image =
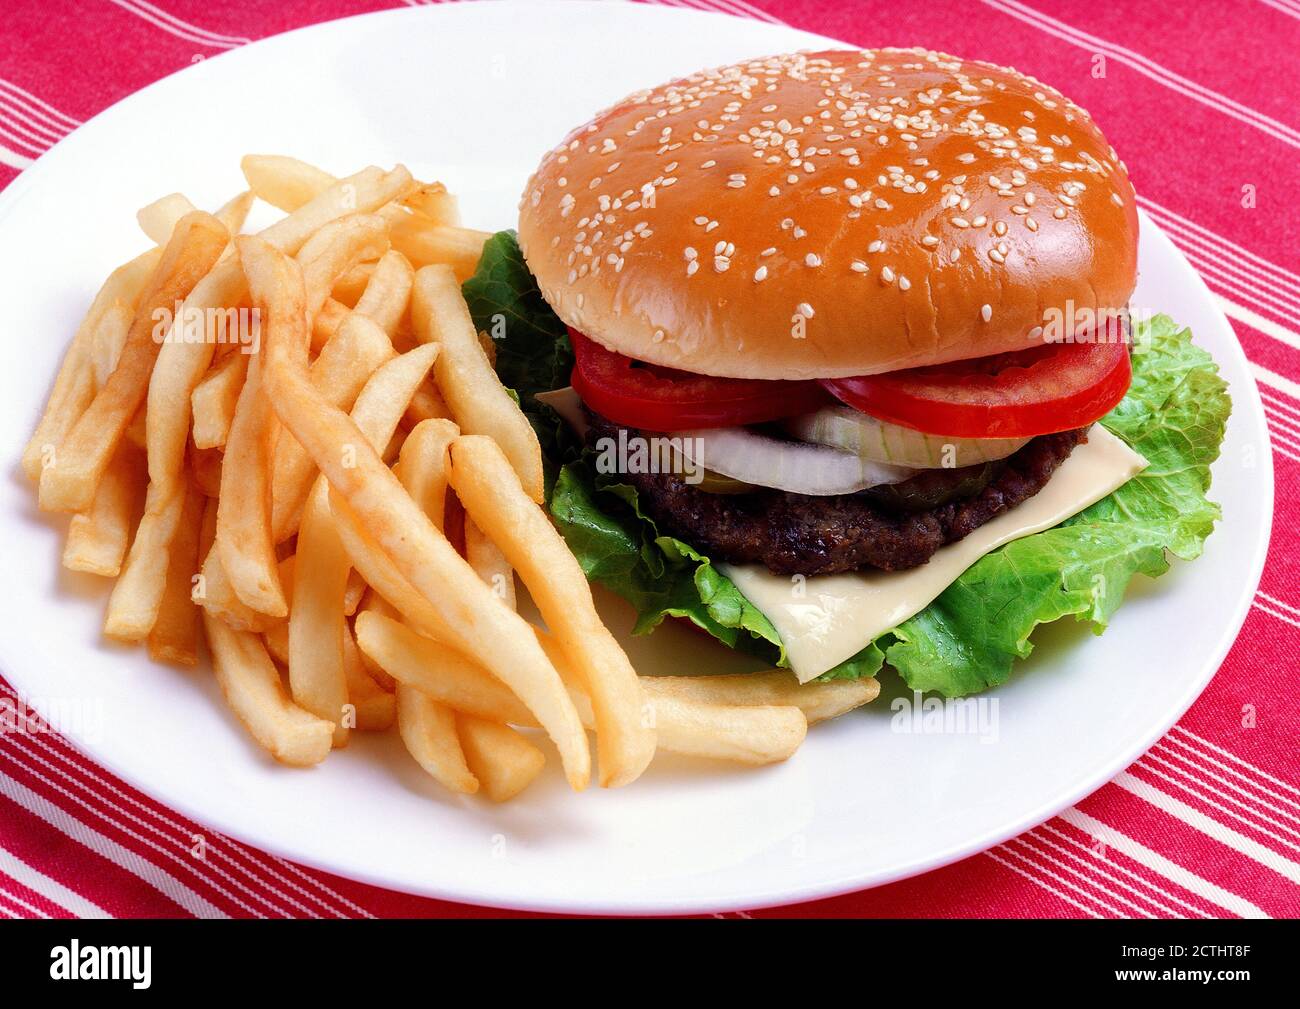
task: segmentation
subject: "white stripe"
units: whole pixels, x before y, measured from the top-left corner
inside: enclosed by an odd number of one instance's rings
[[[1258,595],[1273,605],[1290,612],[1300,617],[1300,609],[1282,600],[1263,592],[1259,592]]]
[[[1289,404],[1284,400],[1265,389],[1260,389],[1261,397],[1267,407],[1280,414],[1286,414],[1289,420],[1294,416],[1294,422],[1300,422],[1300,408]]]
[[[14,741],[14,752],[10,756],[27,771],[83,808],[89,813],[116,827],[203,878],[205,882],[250,913],[262,917],[266,916],[227,891],[213,874],[242,891],[252,899],[270,908],[275,912],[286,917],[293,916],[285,907],[279,906],[218,866],[204,859],[194,858],[184,844],[168,836],[156,826],[117,806],[113,809],[121,818],[115,818],[105,811],[97,809],[54,779],[43,774],[21,758],[29,758],[66,781],[93,796],[94,792],[68,774],[28,748],[20,748],[18,739],[37,738],[33,734],[26,737],[12,736],[0,738],[0,742]],[[156,843],[128,826],[128,822],[150,832],[162,840],[163,844]],[[183,860],[172,847],[187,855]],[[303,911],[307,909],[292,902]]]
[[[1060,813],[1061,818],[1073,826],[1173,882],[1181,888],[1244,918],[1262,919],[1271,917],[1254,904],[1222,888],[1161,855],[1125,834],[1084,813],[1075,806]]]
[[[64,113],[38,97],[4,78],[0,78],[0,92],[7,93],[10,97],[26,107],[31,114],[48,122],[53,126],[67,130],[74,129],[82,125],[80,121]]]
[[[1293,18],[1300,19],[1300,11],[1290,8],[1281,0],[1261,0],[1261,2]]]
[[[1293,861],[1214,819],[1165,792],[1125,771],[1113,779],[1113,783],[1166,812],[1217,841],[1296,883],[1300,883],[1300,865]]]
[[[197,917],[204,918],[227,918],[226,914],[162,868],[102,834],[4,773],[0,770],[0,792],[69,837],[139,878]]]
[[[13,146],[19,157],[29,157],[33,160],[45,152],[49,146],[38,147],[25,140],[20,136],[7,129],[4,121],[0,118],[0,141]]]
[[[1016,843],[1023,846],[1032,854],[1037,856],[1080,879],[1086,884],[1133,909],[1142,917],[1151,918],[1156,917],[1150,910],[1103,885],[1100,879],[1105,878],[1110,882],[1115,882],[1099,873],[1090,873],[1082,871],[1069,862],[1065,858],[1078,862],[1082,861],[1075,854],[1067,852],[1058,845],[1035,832],[1031,832],[1044,844],[1061,852],[1064,858],[1055,856],[1030,844],[1022,837],[1014,838],[1006,844]],[[1115,913],[1123,917],[1131,916],[1116,907]]]
[[[1232,259],[1221,250],[1210,246],[1210,240],[1198,236],[1169,220],[1162,219],[1159,215],[1148,212],[1151,217],[1197,269],[1227,287],[1232,294],[1248,293],[1263,306],[1293,322],[1300,321],[1300,296],[1293,293],[1259,268],[1239,259]]]
[[[1294,332],[1271,320],[1267,319],[1219,294],[1212,292],[1212,296],[1221,309],[1225,314],[1294,349],[1300,349],[1300,333]]]
[[[1009,857],[1017,859],[1029,866],[1034,873],[1039,873],[1048,877],[1079,894],[1085,899],[1097,905],[1119,918],[1129,917],[1121,911],[1107,904],[1070,880],[1063,878],[1049,869],[1031,860],[1022,854],[1004,844],[998,846],[998,850]]]
[[[1138,203],[1153,217],[1163,215],[1178,223],[1183,229],[1199,235],[1219,250],[1229,252],[1245,260],[1277,286],[1291,291],[1295,294],[1300,294],[1300,273],[1295,273],[1248,249],[1199,224],[1190,217],[1185,217],[1150,198],[1139,194]]]
[[[1152,217],[1164,225],[1166,219],[1176,227],[1198,236],[1219,253],[1232,253],[1237,259],[1246,261],[1241,264],[1264,277],[1276,286],[1300,296],[1300,274],[1295,273],[1229,240],[1223,236],[1139,193],[1136,200]]]
[[[1253,302],[1260,308],[1278,315],[1284,324],[1300,324],[1300,299],[1287,292],[1276,289],[1269,280],[1247,270],[1239,263],[1217,257],[1214,252],[1197,247],[1192,240],[1161,221],[1162,229],[1200,274],[1212,283],[1222,286],[1230,296]]]
[[[221,858],[237,872],[249,877],[256,886],[270,886],[267,882],[256,877],[256,871],[261,871],[333,914],[339,915],[339,911],[292,880],[278,873],[273,865],[257,862],[257,856],[281,863],[280,859],[247,848],[239,849],[236,842],[214,831],[210,839],[205,833],[208,851]],[[189,828],[161,811],[152,809],[119,788],[109,779],[99,774],[97,766],[69,755],[50,743],[40,734],[31,734],[26,738],[66,766],[80,772],[93,781],[97,788],[110,792],[120,801],[112,804],[124,813],[121,803],[128,803],[183,835],[187,835]],[[320,890],[343,906],[369,917],[367,912],[320,882],[299,873],[303,878],[315,883]],[[308,914],[315,914],[270,885],[274,893]],[[159,836],[185,846],[183,842],[177,841],[138,818],[131,818],[147,827]],[[20,696],[0,682],[0,695],[7,695],[21,704]],[[234,856],[240,853],[255,865],[253,869],[237,860]],[[98,794],[83,782],[75,781],[81,788],[92,794]],[[221,841],[231,849],[227,852],[212,841]],[[65,772],[59,771],[67,780],[75,780]]]
[[[1254,820],[1246,818],[1235,810],[1215,801],[1203,792],[1198,791],[1185,781],[1181,781],[1155,767],[1143,762],[1145,757],[1133,766],[1139,767],[1146,772],[1194,797],[1199,801],[1238,821],[1257,833],[1261,833],[1280,844],[1285,848],[1289,848],[1294,852],[1300,852],[1300,845],[1290,839],[1272,831],[1267,827],[1262,827]],[[1300,862],[1296,862],[1297,879],[1300,879]],[[1200,785],[1212,792],[1216,791],[1212,785]],[[1278,858],[1286,858],[1285,855]]]
[[[229,36],[214,32],[185,21],[167,11],[161,9],[145,0],[131,0],[137,7],[146,10],[178,27],[208,38],[218,43],[229,43],[233,47],[248,44],[252,41],[245,37]]]
[[[13,168],[20,170],[24,170],[33,164],[34,160],[25,156],[16,153],[4,146],[0,144],[0,162]]]
[[[1100,52],[1174,91],[1257,129],[1293,147],[1300,147],[1300,132],[1287,125],[1179,74],[1131,50],[1077,29],[1014,0],[982,0],[985,4],[1040,30],[1091,52]]]
[[[11,903],[17,905],[31,913],[33,917],[41,919],[50,919],[51,915],[19,897],[8,888],[3,885],[3,881],[0,879],[0,896]]]
[[[1300,628],[1300,621],[1282,612],[1274,610],[1269,606],[1257,599],[1252,604],[1262,612],[1294,627]]]
[[[1300,804],[1285,795],[1283,790],[1289,790],[1300,797],[1300,793],[1289,785],[1227,751],[1176,726],[1162,741],[1166,744],[1179,747],[1239,778],[1258,790],[1271,797],[1300,809]],[[1207,747],[1240,764],[1255,775],[1244,773],[1207,752],[1180,738],[1180,734],[1189,736]],[[1267,782],[1282,786],[1282,790],[1273,790]]]
[[[17,146],[24,149],[38,157],[51,147],[56,142],[35,134],[29,129],[6,114],[6,110],[0,107],[0,133]]]
[[[24,886],[81,919],[105,919],[113,917],[104,909],[23,861],[11,852],[0,846],[0,870],[16,880]]]
[[[11,96],[0,91],[0,108],[6,116],[19,121],[27,127],[28,134],[48,146],[62,139],[72,131],[72,127],[62,126],[55,126],[32,115],[31,111]]]
[[[320,880],[306,873],[298,866],[278,856],[268,853],[261,853],[284,868],[305,881],[313,885],[330,897],[340,902],[345,908],[355,912],[360,918],[374,919],[375,915],[325,884]]]
[[[1300,436],[1300,420],[1292,417],[1286,413],[1270,399],[1261,395],[1261,400],[1269,426],[1290,437]]]
[[[1187,738],[1245,768],[1264,779],[1299,797],[1300,789],[1281,779],[1276,777],[1254,764],[1247,761],[1228,750],[1186,729],[1180,725],[1176,725],[1170,735],[1171,741],[1178,742],[1182,741],[1173,738],[1172,734],[1176,733]],[[1185,742],[1181,745],[1188,746]]]
[[[1199,779],[1185,768],[1154,752],[1148,752],[1135,764],[1148,772],[1162,777],[1203,801],[1211,801],[1187,783],[1193,784],[1208,791],[1243,810],[1251,816],[1270,824],[1300,841],[1300,835],[1292,825],[1261,812],[1256,806],[1262,805],[1271,812],[1280,812],[1282,816],[1300,822],[1283,811],[1279,811],[1247,794],[1247,798],[1255,800],[1255,806],[1205,781]],[[1156,763],[1169,771],[1173,777],[1168,777],[1151,765]],[[1243,817],[1238,817],[1257,830],[1265,829]],[[1201,772],[1227,784],[1207,770]],[[1289,843],[1287,838],[1281,836],[1282,843]]]
[[[30,756],[25,753],[16,754],[12,751],[8,754],[24,771],[40,781],[44,785],[57,792],[70,802],[82,808],[92,817],[116,828],[161,855],[167,860],[200,876],[207,885],[253,916],[265,918],[265,914],[253,907],[246,904],[193,864],[195,860],[187,856],[183,858],[175,852],[132,829],[120,821],[93,807],[82,798],[72,793],[56,781],[21,760],[17,756]],[[0,745],[9,740],[10,736],[0,735]]]
[[[988,857],[1032,882],[1094,918],[1101,919],[1102,915],[1032,874],[998,856],[992,849],[983,853]]]
[[[136,6],[133,0],[109,0],[114,4],[171,35],[187,41],[212,48],[230,49],[237,47],[232,44],[217,42],[194,33],[188,30],[175,27],[164,20],[154,15],[147,10]]]
[[[1138,889],[1127,885],[1116,875],[1120,872],[1136,881],[1148,890],[1152,890],[1195,915],[1205,918],[1212,917],[1208,913],[1183,900],[1152,881],[1141,876],[1130,869],[1098,853],[1077,839],[1054,827],[1049,822],[1042,825],[1040,829],[1052,834],[1090,856],[1097,872],[1109,870],[1112,878],[1117,884],[1125,886],[1155,906],[1175,917],[1186,917],[1186,915],[1175,908],[1164,904]]]
[[[1173,760],[1178,761],[1199,773],[1206,774],[1230,788],[1266,807],[1300,824],[1300,805],[1285,797],[1275,795],[1262,788],[1256,783],[1218,762],[1188,747],[1181,750],[1174,748],[1167,736],[1153,747],[1152,752],[1158,750]],[[1214,772],[1202,764],[1211,764],[1235,777],[1238,781]],[[1277,801],[1293,808],[1287,809],[1276,806]]]
[[[1285,377],[1277,374],[1252,361],[1250,367],[1257,381],[1264,382],[1295,400],[1300,401],[1300,385]]]
[[[1270,431],[1270,438],[1274,451],[1280,451],[1285,455],[1290,455],[1294,457],[1293,452],[1300,452],[1300,443],[1289,437],[1279,428]]]
[[[763,21],[774,24],[783,25],[788,24],[776,18],[766,12],[740,0],[697,0],[697,4],[707,9],[711,8],[740,18]]]

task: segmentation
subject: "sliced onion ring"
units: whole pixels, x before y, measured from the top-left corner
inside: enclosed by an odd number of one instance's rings
[[[701,429],[677,432],[672,437],[682,439],[681,452],[696,466],[748,483],[806,495],[825,496],[853,493],[870,487],[901,482],[916,474],[914,469],[866,460],[855,454],[818,445],[774,439],[742,427]]]
[[[848,452],[870,461],[917,468],[957,468],[1006,458],[1027,443],[1028,438],[962,438],[930,434],[875,418],[849,406],[840,405],[828,407],[787,420],[783,426],[795,437],[803,441]]]

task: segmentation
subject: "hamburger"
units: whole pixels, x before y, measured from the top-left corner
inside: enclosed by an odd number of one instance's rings
[[[481,327],[496,338],[498,369],[534,422],[550,462],[549,508],[589,576],[631,601],[646,632],[667,616],[684,617],[728,645],[758,651],[808,678],[873,675],[888,661],[912,687],[959,695],[1003,681],[1037,623],[1071,614],[1103,628],[1133,573],[1160,574],[1171,554],[1194,557],[1219,514],[1204,495],[1230,406],[1214,365],[1168,317],[1132,313],[1140,222],[1127,170],[1089,115],[1055,90],[1016,71],[917,48],[784,54],[712,69],[633,94],[575,129],[545,155],[522,193],[518,232],[494,236],[465,295]]]

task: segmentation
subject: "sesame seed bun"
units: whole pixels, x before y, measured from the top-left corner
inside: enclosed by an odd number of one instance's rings
[[[1054,90],[1012,70],[922,50],[881,49],[780,55],[703,72],[633,95],[578,128],[545,157],[523,193],[519,227],[521,247],[546,299],[565,322],[613,350],[652,363],[710,375],[762,378],[825,378],[877,373],[1016,350],[1041,336],[1045,310],[1120,310],[1135,287],[1138,228],[1134,195],[1124,167],[1088,115]]]

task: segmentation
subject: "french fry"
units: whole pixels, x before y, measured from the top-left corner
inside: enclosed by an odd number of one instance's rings
[[[513,569],[498,546],[482,532],[473,520],[467,518],[465,523],[466,559],[479,576],[492,590],[494,594],[511,609],[516,609],[516,595]]]
[[[448,192],[445,185],[437,182],[422,185],[402,200],[403,204],[435,225],[444,225],[457,226],[461,224],[459,209],[456,197]]]
[[[409,427],[413,427],[425,420],[436,419],[450,419],[451,412],[434,382],[426,381],[412,398],[404,422]]]
[[[254,201],[254,194],[250,191],[245,191],[233,197],[213,214],[221,222],[232,236],[238,234],[242,229]]]
[[[208,369],[215,349],[213,343],[164,340],[148,385],[147,428],[150,485],[145,508],[127,563],[125,589],[120,581],[110,605],[109,625],[139,641],[155,620],[166,574],[166,552],[176,529],[183,500],[183,472],[191,422],[191,396]],[[410,191],[413,180],[400,165],[388,174],[372,166],[334,185],[261,233],[261,239],[291,255],[324,225],[346,215],[373,211]],[[185,300],[180,318],[241,304],[247,296],[247,286],[238,257],[228,254],[203,278]]]
[[[331,511],[351,511],[350,519],[363,522],[385,556],[456,633],[468,652],[511,686],[537,716],[559,749],[568,782],[577,791],[587,786],[590,776],[590,750],[570,697],[524,620],[498,602],[400,485],[344,412],[330,406],[309,382],[306,372],[306,295],[299,267],[270,244],[253,237],[242,237],[237,241],[249,286],[264,321],[263,340],[268,391],[281,422],[302,443],[332,486]],[[339,458],[338,445],[357,444],[351,467]]]
[[[349,725],[341,713],[349,700],[344,638],[349,634],[345,614],[345,596],[351,563],[335,529],[329,503],[329,489],[323,477],[318,477],[303,513],[293,568],[293,607],[289,614],[289,680],[294,701],[308,711],[335,722],[334,746],[347,745]],[[428,373],[438,350],[430,345],[396,358],[376,370],[360,394],[351,414],[355,429],[372,449],[385,443],[396,428],[410,395]],[[356,449],[342,442],[334,447],[342,455]]]
[[[248,607],[272,617],[283,617],[288,611],[278,574],[271,524],[271,440],[275,418],[262,383],[262,359],[260,354],[250,363],[228,437],[223,460],[215,548],[237,597]]]
[[[228,705],[253,738],[278,761],[287,765],[305,767],[315,765],[325,758],[331,747],[333,725],[295,706],[286,693],[278,673],[258,635],[233,629],[205,610],[204,627],[213,659],[214,673]]]
[[[378,258],[386,253],[389,247],[388,226],[383,217],[371,214],[353,214],[331,222],[323,227],[305,242],[297,257],[302,266],[306,295],[307,322],[309,328],[329,296],[339,277],[360,262]]]
[[[93,336],[102,314],[119,301],[133,314],[139,297],[162,255],[161,248],[155,248],[118,267],[104,282],[70,342],[40,421],[24,449],[21,466],[28,478],[34,482],[39,480],[44,465],[51,461],[57,447],[94,398],[97,388],[93,367]]]
[[[295,211],[335,184],[337,179],[328,173],[305,162],[290,157],[274,155],[246,155],[241,161],[241,168],[251,190],[260,199],[285,212]]]
[[[417,690],[402,688],[397,691],[398,714],[401,736],[409,752],[427,771],[454,791],[477,791],[478,783],[469,770],[457,735],[455,713],[435,699]],[[407,491],[436,527],[442,529],[447,486],[447,450],[458,433],[457,425],[445,420],[429,420],[413,429],[403,445],[395,471]]]
[[[459,433],[457,426],[449,420],[434,419],[422,422],[412,429],[403,445],[395,471],[414,501],[430,518],[437,527],[442,528],[447,482],[447,451]]]
[[[536,503],[543,501],[543,478],[540,446],[532,426],[501,383],[483,351],[457,282],[448,268],[434,266],[417,271],[412,301],[412,318],[420,341],[437,343],[443,348],[434,372],[440,390],[463,433],[489,435],[504,451],[526,492]]]
[[[214,547],[205,554],[194,596],[196,602],[208,613],[216,617],[234,629],[248,631],[252,633],[263,633],[278,622],[277,618],[247,606],[238,596],[221,561],[219,553]],[[120,640],[129,640],[118,636]]]
[[[588,582],[572,553],[540,507],[528,498],[502,450],[489,437],[463,435],[452,444],[450,480],[468,515],[499,548],[527,585],[541,613],[592,698],[597,724],[597,738],[601,786],[614,787],[635,781],[653,757],[656,736],[647,716],[646,698],[630,661],[596,613]]]
[[[399,324],[406,312],[414,281],[414,272],[410,264],[400,252],[391,249],[379,259],[362,295],[354,309],[358,314],[368,317],[380,325],[391,339],[397,332]]]
[[[376,267],[376,263],[363,262],[355,265],[337,280],[331,292],[331,296],[350,309],[356,305],[364,294],[365,290]]]
[[[159,346],[153,337],[158,312],[171,312],[213,265],[229,238],[225,228],[212,216],[194,212],[179,222],[142,297],[116,368],[58,447],[55,462],[41,472],[39,502],[44,510],[79,511],[89,507],[97,485],[127,427],[144,399]]]
[[[534,728],[537,721],[503,683],[460,652],[409,627],[377,610],[363,610],[356,619],[355,633],[361,653],[403,685],[410,687],[445,705],[480,718]],[[785,760],[796,751],[806,732],[807,719],[794,705],[723,705],[664,695],[653,699],[658,748],[668,752],[757,766]],[[539,632],[538,639],[566,679],[577,710],[588,728],[596,725],[589,698],[569,668],[556,639]]]
[[[192,666],[197,663],[200,613],[192,598],[193,582],[198,571],[199,543],[205,508],[205,498],[197,486],[193,484],[187,494],[179,528],[172,541],[165,589],[157,618],[147,638],[149,654],[154,660]]]
[[[220,449],[199,449],[191,443],[189,458],[192,478],[202,493],[209,498],[215,499],[219,496],[223,459],[223,454]]]
[[[491,801],[499,803],[507,801],[521,792],[538,776],[545,762],[544,753],[509,726],[458,713],[455,717],[456,731],[469,769],[482,787],[482,791]]]
[[[133,445],[124,444],[119,447],[98,486],[90,509],[72,516],[62,557],[63,566],[69,569],[109,577],[117,577],[131,537],[131,524],[143,499],[147,480],[144,454]]]
[[[211,368],[195,388],[191,396],[193,424],[192,435],[194,446],[203,449],[224,447],[235,415],[238,399],[247,375],[250,355],[242,353],[227,353]]]
[[[332,297],[328,297],[313,321],[311,347],[313,354],[318,354],[324,346],[333,337],[344,320],[352,310],[346,305]]]
[[[349,703],[355,711],[355,728],[361,731],[385,731],[393,727],[397,719],[397,701],[394,694],[386,690],[369,675],[353,636],[351,628],[345,623],[343,629],[343,645],[344,665]]]
[[[640,678],[643,688],[652,699],[670,698],[731,706],[795,706],[803,711],[809,724],[838,716],[872,701],[879,695],[880,685],[874,678],[809,683],[800,685],[792,672],[779,669],[756,673],[688,676],[649,676]]]
[[[418,215],[408,214],[400,217],[394,215],[391,234],[393,247],[403,254],[417,269],[431,265],[447,266],[454,274],[457,282],[462,283],[475,273],[485,241],[491,237],[491,233],[453,226],[430,225]]]
[[[141,229],[152,242],[158,245],[166,245],[176,224],[187,214],[195,212],[197,208],[181,193],[173,193],[156,200],[137,211],[137,221]]]
[[[105,310],[95,326],[92,338],[92,358],[96,389],[103,388],[119,360],[133,321],[133,311],[127,304],[119,300]]]
[[[469,769],[457,732],[456,717],[453,709],[433,701],[417,689],[399,684],[396,691],[397,721],[399,733],[408,752],[427,773],[451,791],[463,794],[475,794],[479,789],[479,781]]]
[[[356,316],[346,319],[309,369],[309,381],[330,405],[343,410],[350,410],[361,390],[374,371],[393,356],[391,343],[378,325],[365,317]],[[306,451],[287,431],[281,430],[276,442],[273,463],[272,494],[272,531],[276,544],[281,543],[297,531],[302,510],[316,473],[316,466]]]

